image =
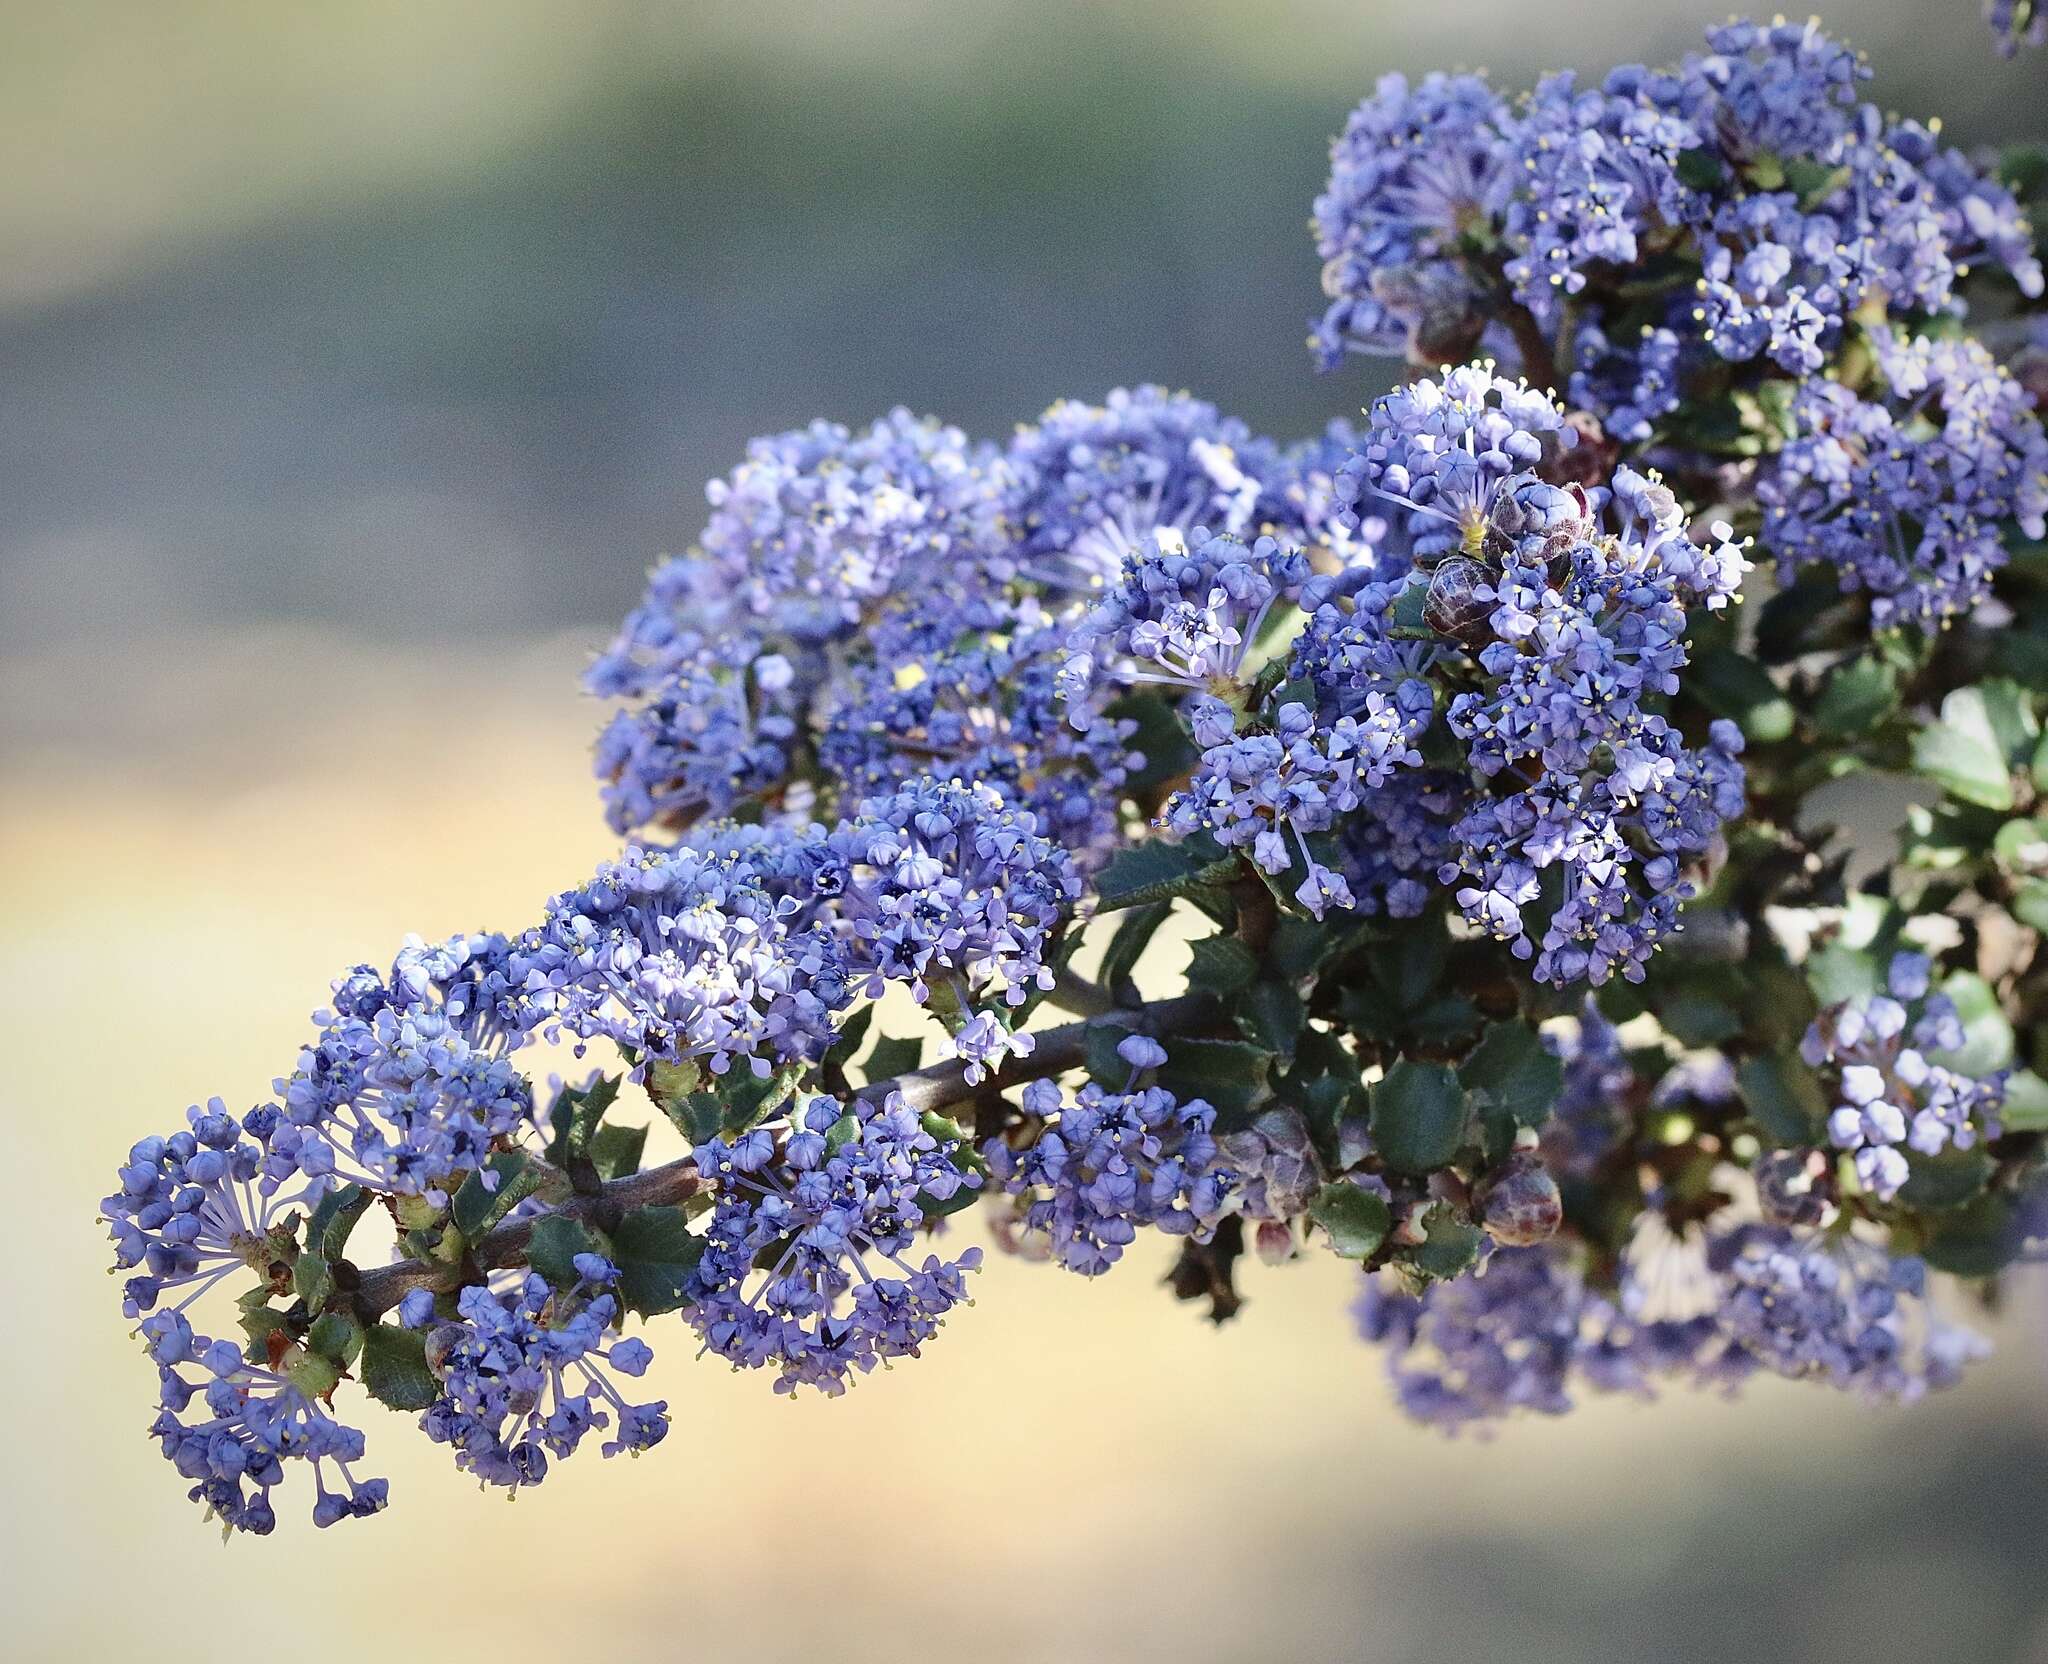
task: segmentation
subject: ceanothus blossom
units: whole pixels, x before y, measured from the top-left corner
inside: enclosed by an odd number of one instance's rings
[[[432,1441],[451,1446],[457,1467],[485,1483],[513,1490],[542,1482],[550,1461],[572,1455],[588,1433],[616,1427],[602,1454],[638,1453],[660,1442],[669,1428],[666,1402],[627,1403],[611,1375],[640,1376],[652,1360],[652,1350],[639,1338],[615,1339],[609,1333],[619,1313],[616,1267],[599,1255],[585,1252],[574,1257],[575,1283],[558,1291],[536,1272],[507,1278],[499,1290],[481,1284],[465,1288],[457,1300],[458,1320],[432,1326],[426,1334],[426,1358],[440,1384],[441,1396],[421,1415],[420,1426]]]
[[[741,1368],[772,1367],[780,1394],[808,1385],[836,1397],[854,1374],[896,1357],[915,1356],[954,1306],[966,1300],[965,1274],[978,1268],[982,1251],[971,1246],[950,1259],[928,1253],[920,1264],[910,1258],[928,1204],[939,1205],[982,1183],[954,1135],[937,1136],[894,1091],[882,1102],[812,1097],[781,1134],[760,1126],[729,1140],[712,1140],[694,1150],[697,1168],[716,1191],[703,1254],[689,1281],[687,1317],[707,1348]]]
[[[357,1478],[351,1466],[364,1458],[364,1435],[336,1420],[322,1404],[337,1378],[334,1366],[292,1345],[268,1368],[250,1362],[236,1343],[199,1334],[179,1311],[164,1310],[144,1318],[139,1328],[160,1377],[160,1412],[149,1431],[178,1472],[195,1483],[188,1494],[229,1530],[267,1535],[277,1521],[269,1493],[283,1480],[285,1461],[307,1462],[316,1486],[313,1520],[320,1526],[380,1512],[387,1504],[387,1481]],[[327,1488],[330,1464],[342,1488]]]
[[[1128,555],[1148,549],[1161,530],[1189,535],[1199,526],[1236,535],[1256,529],[1268,519],[1287,525],[1291,519],[1282,489],[1286,468],[1276,448],[1206,401],[1151,385],[1112,390],[1100,406],[1066,398],[1052,405],[1035,423],[1019,428],[1005,456],[1015,485],[1005,509],[1017,540],[998,566],[1043,587],[1049,600],[1088,600],[1116,581]]]
[[[524,994],[512,944],[500,934],[473,933],[430,944],[410,936],[387,976],[360,965],[334,983],[332,1007],[313,1013],[318,1032],[290,1076],[273,1082],[279,1104],[263,1112],[264,1183],[272,1187],[294,1173],[322,1183],[352,1180],[441,1203],[458,1177],[481,1168],[492,1147],[521,1137],[535,1125],[531,1086],[510,1058],[539,1020]]]
[[[1894,956],[1887,971],[1887,993],[1853,999],[1828,1008],[1810,1025],[1800,1048],[1807,1063],[1826,1070],[1839,1099],[1828,1120],[1829,1141],[1838,1149],[1851,1151],[1859,1183],[1879,1200],[1891,1201],[1910,1176],[1907,1148],[1930,1158],[1949,1148],[1968,1151],[1983,1137],[1996,1137],[2004,1094],[2004,1076],[1976,1081],[1932,1060],[1928,1054],[1960,1049],[1967,1039],[1957,1009],[1946,995],[1930,991],[1930,963],[1924,955],[1908,952]]]
[[[1989,596],[1992,575],[2006,562],[2003,534],[2010,525],[2038,538],[2048,526],[2048,441],[2022,387],[1975,340],[1888,337],[1878,342],[1877,361],[1884,385],[1864,397],[1835,381],[1818,378],[1801,383],[1792,405],[1797,430],[1757,489],[1765,510],[1763,538],[1788,576],[1810,563],[1832,565],[1844,592],[1868,594],[1874,627],[1912,624],[1930,630],[1969,613]]]
[[[610,1039],[634,1057],[636,1074],[653,1061],[699,1060],[716,1076],[740,1062],[764,1077],[778,1064],[815,1060],[833,1040],[831,1017],[849,997],[840,945],[820,926],[792,926],[791,905],[774,901],[745,860],[682,848],[664,852],[631,847],[581,886],[551,899],[542,925],[517,939],[510,961],[524,997],[549,1036],[574,1036],[579,1054],[591,1039]]]
[[[1131,1069],[1123,1092],[1112,1092],[1091,1081],[1070,1099],[1055,1081],[1035,1081],[1023,1090],[1023,1109],[1038,1124],[1034,1139],[1020,1150],[997,1138],[983,1147],[991,1177],[1024,1202],[1023,1223],[1027,1235],[1044,1237],[1057,1264],[1082,1275],[1097,1276],[1119,1260],[1142,1226],[1203,1240],[1231,1208],[1242,1176],[1217,1160],[1213,1107],[1203,1099],[1180,1100],[1161,1087],[1140,1085],[1140,1075],[1166,1062],[1166,1050],[1148,1037],[1132,1034],[1118,1045],[1118,1055]]]
[[[1389,73],[1348,118],[1344,132],[1332,141],[1330,180],[1314,204],[1312,221],[1328,304],[1309,341],[1322,369],[1336,368],[1346,351],[1397,352],[1411,345],[1432,361],[1439,355],[1429,350],[1468,330],[1481,290],[1460,257],[1465,239],[1492,237],[1517,179],[1507,139],[1509,108],[1480,75],[1430,73],[1412,87],[1404,76]]]

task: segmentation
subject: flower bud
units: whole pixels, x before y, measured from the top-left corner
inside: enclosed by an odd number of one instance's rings
[[[1789,1149],[1769,1151],[1758,1158],[1752,1168],[1763,1218],[1774,1225],[1824,1227],[1836,1218],[1831,1165],[1823,1151]]]
[[[1468,646],[1477,647],[1492,639],[1491,617],[1495,605],[1486,568],[1479,562],[1463,556],[1454,556],[1440,563],[1432,576],[1424,608],[1424,621],[1434,631]]]
[[[1509,1159],[1484,1186],[1480,1200],[1481,1225],[1496,1242],[1506,1246],[1529,1246],[1552,1238],[1562,1222],[1563,1212],[1559,1188],[1538,1157],[1518,1152]]]

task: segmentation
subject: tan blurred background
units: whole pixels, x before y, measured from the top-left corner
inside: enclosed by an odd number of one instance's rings
[[[1878,1414],[1814,1389],[1615,1406],[1452,1444],[1403,1424],[1345,1316],[1350,1280],[1331,1262],[1249,1271],[1246,1315],[1219,1333],[1167,1298],[1144,1256],[1097,1285],[1002,1261],[928,1356],[833,1403],[782,1404],[758,1381],[693,1364],[679,1324],[652,1333],[677,1431],[636,1465],[580,1456],[516,1506],[480,1494],[397,1416],[363,1410],[390,1512],[316,1535],[292,1486],[272,1539],[220,1545],[146,1440],[152,1376],[121,1320],[93,1207],[126,1145],[214,1091],[243,1107],[289,1064],[330,976],[419,932],[513,926],[607,851],[584,754],[597,717],[573,679],[654,558],[696,532],[702,488],[753,432],[908,403],[995,435],[1055,397],[1147,377],[1190,386],[1286,435],[1360,403],[1368,381],[1315,379],[1300,346],[1316,269],[1302,226],[1330,130],[1383,69],[1486,64],[1502,79],[1682,50],[1696,13],[1676,5],[1266,4],[457,5],[10,4],[0,11],[0,783],[0,1103],[16,1146],[0,1244],[11,1273],[1,1397],[0,1657],[291,1657],[908,1659],[1044,1664],[1121,1660],[2048,1660],[2040,1543],[2048,1480],[2039,1290],[2018,1289],[1997,1361],[1940,1402]],[[2048,59],[1996,61],[1969,0],[1855,0],[1829,17],[1879,64],[1877,96],[1975,142],[2047,129]]]

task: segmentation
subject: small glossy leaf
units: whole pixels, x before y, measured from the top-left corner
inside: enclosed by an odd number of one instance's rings
[[[329,1262],[345,1257],[347,1243],[356,1224],[371,1204],[372,1196],[358,1185],[349,1184],[329,1192],[324,1196],[309,1218],[306,1235],[306,1247]]]
[[[1202,833],[1174,844],[1154,838],[1121,851],[1101,873],[1097,885],[1100,913],[1169,900],[1198,887],[1225,882],[1238,871],[1238,857]]]
[[[1387,1203],[1378,1195],[1349,1182],[1340,1181],[1325,1186],[1310,1203],[1309,1214],[1328,1233],[1333,1251],[1342,1258],[1364,1261],[1381,1247],[1391,1227],[1391,1215]]]
[[[1402,1059],[1372,1088],[1370,1122],[1375,1145],[1387,1165],[1402,1173],[1425,1173],[1448,1164],[1464,1141],[1469,1101],[1456,1075],[1445,1065]]]
[[[451,1200],[451,1217],[466,1238],[473,1242],[540,1186],[541,1173],[522,1151],[504,1151],[490,1157],[483,1169],[468,1175]]]
[[[547,1160],[559,1167],[565,1167],[572,1161],[587,1155],[603,1117],[616,1101],[620,1090],[619,1077],[605,1076],[599,1078],[586,1089],[566,1086],[558,1093],[550,1113],[551,1138],[547,1150]]]
[[[612,1257],[620,1272],[619,1294],[623,1305],[644,1317],[677,1310],[685,1303],[685,1286],[704,1250],[704,1240],[688,1231],[684,1210],[670,1206],[640,1208],[626,1215],[611,1233]]]
[[[1951,691],[1941,706],[1940,719],[1913,736],[1914,769],[1959,799],[1997,810],[2010,810],[2014,800],[2006,749],[1983,688],[1971,687]],[[2001,701],[2000,722],[2012,720],[2010,711]]]
[[[579,1279],[572,1260],[579,1254],[597,1253],[609,1258],[609,1244],[580,1220],[554,1212],[535,1222],[528,1244],[529,1267],[558,1289],[569,1288]]]
[[[310,1326],[305,1342],[314,1351],[344,1368],[353,1362],[363,1343],[364,1330],[360,1322],[348,1313],[336,1311],[323,1314]]]
[[[1785,1147],[1809,1144],[1817,1137],[1827,1111],[1826,1097],[1816,1074],[1796,1054],[1770,1053],[1746,1058],[1737,1068],[1737,1089],[1751,1116],[1775,1142]]]
[[[645,1126],[606,1125],[599,1128],[590,1141],[588,1155],[599,1177],[607,1181],[631,1175],[639,1170],[648,1130]]]
[[[361,1376],[368,1391],[389,1409],[418,1412],[428,1408],[440,1397],[440,1385],[426,1364],[423,1335],[389,1323],[377,1323],[364,1332],[361,1353]]]
[[[1956,1050],[1929,1052],[1934,1060],[1959,1073],[1981,1079],[2011,1065],[2016,1045],[2011,1024],[1994,989],[1974,972],[1958,971],[1945,978],[1940,989],[1954,1004],[1965,1035],[1964,1045]]]

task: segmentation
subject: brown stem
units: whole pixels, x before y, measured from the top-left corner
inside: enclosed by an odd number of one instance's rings
[[[1010,1087],[1065,1072],[1086,1061],[1089,1031],[1102,1019],[1089,1019],[1038,1032],[1029,1055],[1011,1057],[977,1084],[967,1084],[964,1064],[957,1060],[936,1064],[861,1088],[860,1095],[871,1098],[897,1091],[917,1114],[940,1111]],[[562,1216],[607,1227],[637,1207],[676,1205],[702,1187],[692,1158],[686,1157],[603,1184],[591,1193],[573,1195],[546,1215],[501,1225],[470,1245],[467,1264],[482,1271],[525,1265],[532,1231],[538,1217]],[[416,1287],[445,1291],[462,1285],[464,1267],[407,1261],[359,1272],[353,1290],[338,1298],[366,1322],[374,1321]],[[1168,1038],[1197,1020],[1210,1003],[1207,995],[1187,994],[1116,1016],[1116,1024]]]

